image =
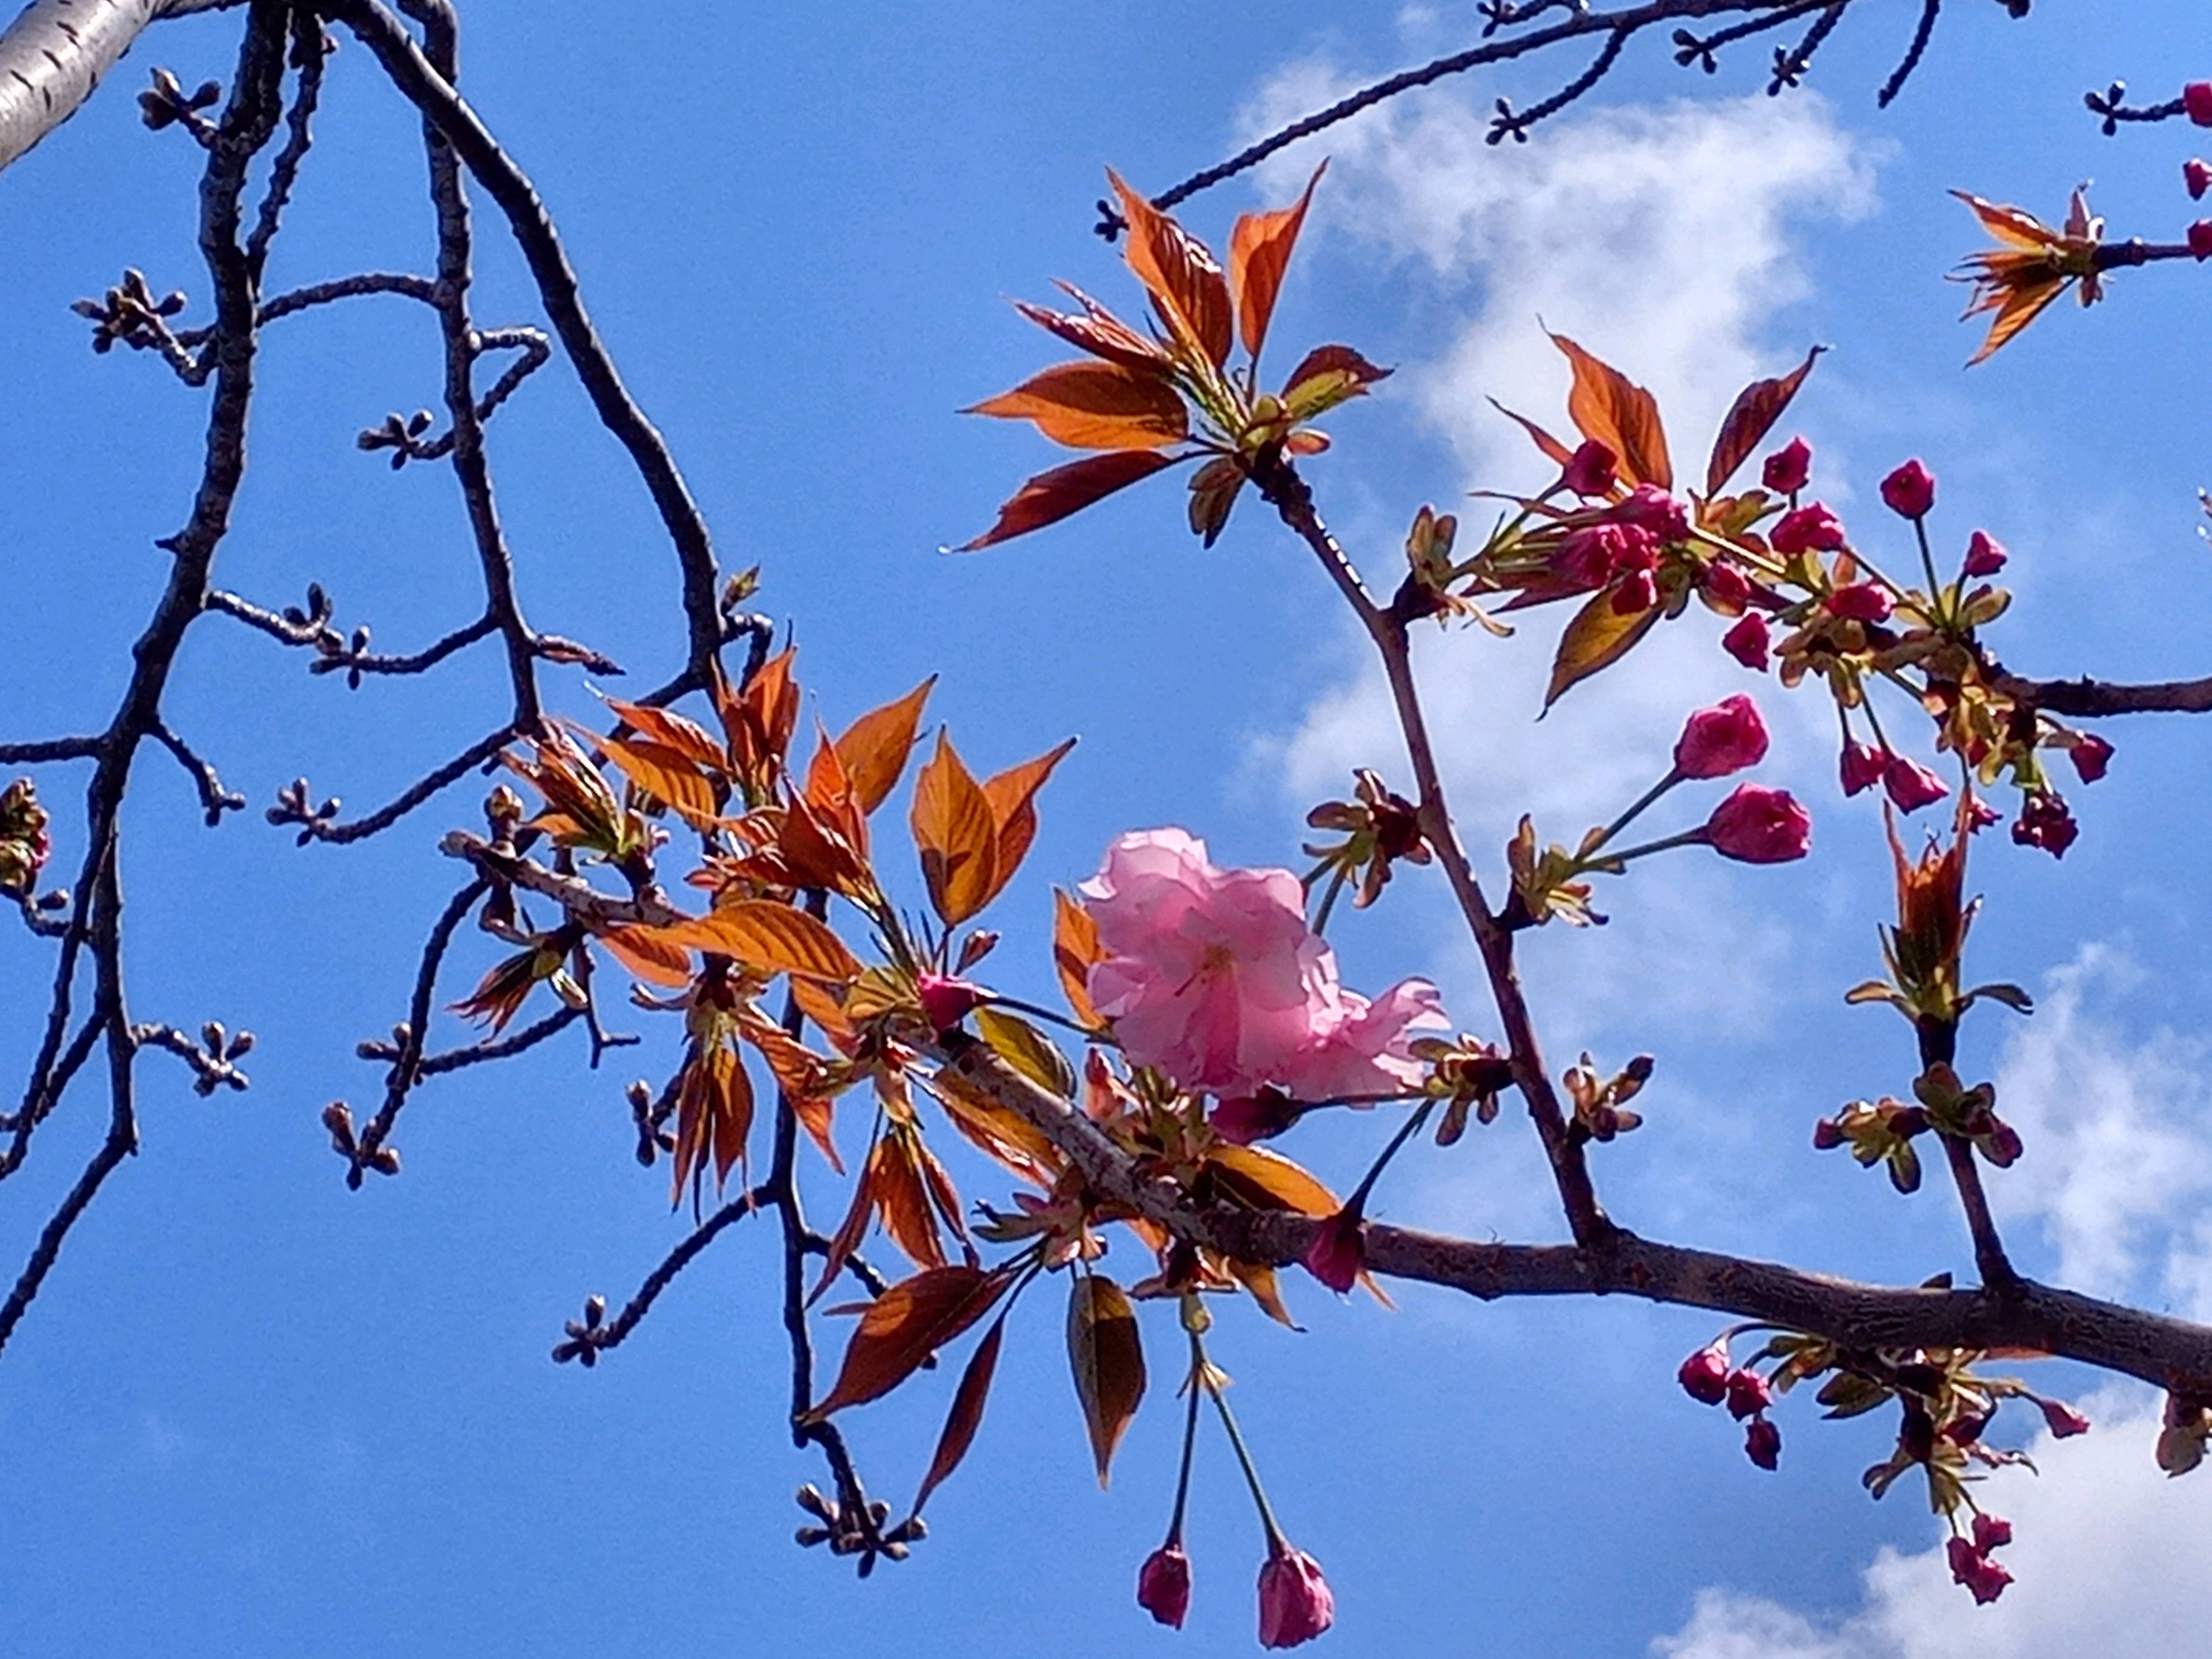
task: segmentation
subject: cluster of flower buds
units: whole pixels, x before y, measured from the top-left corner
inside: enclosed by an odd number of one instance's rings
[[[1915,1192],[1921,1181],[1921,1164],[1911,1143],[1914,1138],[1932,1129],[1971,1144],[1993,1165],[2003,1169],[2017,1160],[2023,1149],[2019,1133],[1994,1113],[1995,1087],[1988,1082],[1965,1089],[1951,1066],[1939,1061],[1924,1071],[1914,1084],[1917,1106],[1886,1097],[1874,1103],[1852,1102],[1835,1116],[1817,1121],[1813,1143],[1819,1151],[1847,1146],[1863,1167],[1885,1164],[1893,1186],[1901,1193]]]
[[[1496,1120],[1499,1109],[1499,1094],[1514,1082],[1510,1058],[1498,1047],[1462,1034],[1455,1042],[1436,1037],[1418,1039],[1410,1045],[1409,1053],[1431,1067],[1424,1091],[1446,1104],[1435,1136],[1437,1146],[1454,1146],[1463,1133],[1469,1115],[1486,1125]]]
[[[31,780],[17,779],[0,793],[0,894],[27,895],[51,854],[47,814],[39,801]]]
[[[1607,1142],[1640,1126],[1642,1115],[1627,1109],[1627,1103],[1638,1095],[1651,1076],[1655,1063],[1651,1054],[1638,1054],[1613,1076],[1601,1082],[1591,1056],[1585,1051],[1577,1065],[1568,1069],[1562,1079],[1573,1108],[1569,1136],[1577,1143],[1587,1141]]]
[[[2012,1541],[2013,1531],[2008,1521],[1978,1511],[1973,1516],[1970,1535],[1953,1534],[1946,1551],[1954,1581],[1968,1589],[1978,1606],[1995,1601],[2013,1577],[2008,1570],[1991,1558],[1993,1551]]]
[[[1306,823],[1313,829],[1341,833],[1346,839],[1335,844],[1306,844],[1304,852],[1323,861],[1308,878],[1308,884],[1327,872],[1334,883],[1353,882],[1353,907],[1362,909],[1372,904],[1389,880],[1394,863],[1428,864],[1431,857],[1414,804],[1389,789],[1376,772],[1363,768],[1355,771],[1355,800],[1326,802],[1309,812]]]
[[[1730,1334],[1725,1333],[1709,1346],[1692,1353],[1677,1370],[1680,1385],[1695,1401],[1711,1407],[1725,1404],[1732,1418],[1746,1423],[1745,1455],[1759,1468],[1772,1471],[1778,1467],[1781,1444],[1779,1429],[1766,1414],[1773,1401],[1770,1382],[1748,1367],[1734,1367],[1729,1354]]]

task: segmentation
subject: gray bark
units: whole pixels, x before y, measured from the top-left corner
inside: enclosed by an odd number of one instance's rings
[[[33,0],[0,35],[0,169],[3,169],[75,112],[102,77],[149,24],[161,18],[235,3],[237,0]]]

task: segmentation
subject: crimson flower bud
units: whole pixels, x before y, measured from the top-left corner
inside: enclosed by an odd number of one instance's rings
[[[2183,103],[2190,119],[2196,125],[2202,126],[2212,126],[2212,82],[2199,81],[2186,83],[2183,90]]]
[[[1985,1513],[1976,1514],[1972,1526],[1972,1546],[1977,1552],[1985,1554],[1995,1549],[2009,1544],[2013,1539],[2013,1528],[2008,1520]]]
[[[1714,707],[1697,711],[1689,717],[1674,750],[1674,765],[1686,778],[1704,780],[1723,777],[1757,764],[1767,754],[1769,735],[1756,704],[1747,696],[1734,693]]]
[[[1702,580],[1703,591],[1709,603],[1726,614],[1740,611],[1750,597],[1751,588],[1748,580],[1733,565],[1724,562],[1715,562],[1705,571]]]
[[[1745,1447],[1747,1456],[1759,1468],[1770,1471],[1777,1469],[1781,1445],[1781,1437],[1778,1427],[1767,1419],[1759,1416],[1747,1424]]]
[[[1964,1537],[1953,1537],[1946,1548],[1954,1582],[1967,1587],[1978,1606],[1995,1601],[2013,1577],[2003,1566],[1991,1560]]]
[[[1888,751],[1852,740],[1847,740],[1840,755],[1839,773],[1842,789],[1846,797],[1854,796],[1881,781]]]
[[[1307,1269],[1321,1282],[1341,1294],[1349,1291],[1364,1267],[1364,1216],[1348,1207],[1322,1221],[1303,1260]]]
[[[1966,819],[1969,833],[1975,833],[1994,825],[2002,820],[2002,814],[1970,793],[1965,804]]]
[[[2199,159],[2191,158],[2183,163],[2183,173],[2185,185],[2192,199],[2201,199],[2212,186],[2212,166]]]
[[[1813,1144],[1816,1151],[1835,1150],[1844,1143],[1844,1137],[1838,1123],[1833,1119],[1823,1118],[1816,1121],[1813,1138]]]
[[[1893,753],[1888,757],[1881,772],[1884,790],[1900,811],[1910,813],[1948,796],[1948,788],[1936,774],[1908,757]]]
[[[1658,486],[1646,483],[1639,485],[1611,509],[1611,516],[1619,522],[1643,528],[1664,544],[1687,540],[1689,529],[1686,510],[1681,502]]]
[[[2087,1432],[2092,1425],[2085,1417],[2062,1401],[2039,1399],[2037,1403],[2053,1437],[2058,1438],[2069,1437]]]
[[[1985,532],[1978,529],[1972,535],[1963,565],[1963,574],[1968,578],[1980,578],[1996,574],[2002,568],[2008,556],[2008,550]]]
[[[1752,611],[1746,614],[1725,632],[1722,640],[1723,647],[1744,666],[1755,672],[1765,672],[1770,646],[1770,631],[1767,619],[1762,613]]]
[[[1923,519],[1933,507],[1936,479],[1917,457],[1895,468],[1882,482],[1880,489],[1882,500],[1891,509],[1907,520]]]
[[[1824,603],[1830,614],[1841,618],[1877,623],[1887,621],[1893,611],[1893,602],[1887,590],[1875,583],[1862,582],[1839,587],[1827,596]]]
[[[1845,533],[1840,522],[1825,504],[1816,501],[1786,514],[1777,523],[1769,538],[1775,550],[1786,556],[1812,551],[1836,551],[1845,545]]]
[[[1617,458],[1613,449],[1595,439],[1587,441],[1574,452],[1565,469],[1562,483],[1574,494],[1587,498],[1606,495],[1613,485]]]
[[[2186,243],[2191,254],[2200,262],[2212,257],[2212,219],[2201,219],[2191,223],[2186,232]]]
[[[2079,830],[2063,799],[2046,791],[2034,791],[2024,797],[2020,816],[2012,827],[2012,838],[2017,844],[2036,847],[2060,858],[2078,836]]]
[[[1812,453],[1810,447],[1802,436],[1796,436],[1782,449],[1768,456],[1763,464],[1761,482],[1767,489],[1785,495],[1794,495],[1804,488],[1808,479]]]
[[[1326,1632],[1334,1623],[1334,1598],[1317,1564],[1307,1554],[1278,1540],[1262,1567],[1259,1579],[1259,1639],[1262,1648],[1280,1649],[1297,1645]]]
[[[1771,1404],[1771,1394],[1766,1381],[1747,1367],[1733,1371],[1726,1379],[1726,1402],[1730,1414],[1740,1420],[1764,1411]]]
[[[1171,1541],[1154,1552],[1140,1566],[1136,1598],[1139,1605],[1161,1624],[1179,1629],[1183,1624],[1188,1609],[1191,1585],[1190,1561],[1178,1541]]]
[[[918,992],[925,1016],[933,1030],[942,1032],[951,1029],[982,1002],[984,994],[980,988],[957,978],[924,974],[918,978]]]
[[[1717,1343],[1692,1353],[1678,1369],[1677,1380],[1686,1394],[1703,1405],[1717,1405],[1726,1397],[1730,1368],[1724,1344]]]
[[[1763,864],[1791,861],[1808,854],[1811,834],[1811,817],[1802,805],[1785,791],[1747,783],[1740,786],[1715,809],[1705,827],[1707,842],[1722,855],[1744,862]]]
[[[2078,775],[2085,784],[2100,781],[2106,774],[2114,750],[2108,741],[2092,734],[2083,734],[2077,738],[2069,750],[2069,757]]]
[[[1658,597],[1656,580],[1650,570],[1637,569],[1623,577],[1610,602],[1610,608],[1618,616],[1635,616],[1650,609],[1657,603]]]
[[[1209,1121],[1212,1130],[1222,1139],[1243,1146],[1279,1134],[1292,1126],[1302,1114],[1302,1107],[1281,1090],[1271,1085],[1263,1086],[1255,1095],[1218,1100]]]

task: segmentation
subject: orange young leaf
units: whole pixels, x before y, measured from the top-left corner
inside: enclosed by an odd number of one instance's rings
[[[1050,1187],[1064,1159],[1048,1139],[1024,1119],[1001,1106],[947,1068],[935,1073],[928,1084],[954,1127],[981,1152],[1015,1175],[1043,1188]]]
[[[801,1422],[819,1423],[839,1409],[875,1400],[894,1389],[942,1346],[956,1339],[988,1313],[1012,1281],[1002,1269],[986,1272],[974,1266],[957,1265],[927,1271],[892,1285],[863,1311],[843,1358],[838,1379],[826,1399],[804,1414]]]
[[[1598,672],[1620,659],[1641,640],[1662,613],[1663,607],[1656,605],[1625,616],[1614,611],[1613,603],[1614,588],[1611,585],[1594,594],[1570,622],[1559,641],[1545,700],[1547,708],[1574,684]]]
[[[854,798],[864,815],[872,814],[891,793],[903,771],[913,746],[923,708],[938,678],[934,673],[905,696],[861,715],[836,740],[836,749]]]
[[[1200,351],[1217,369],[1225,362],[1231,345],[1233,325],[1229,286],[1212,252],[1109,169],[1107,174],[1129,228],[1124,248],[1128,264],[1151,294],[1173,332]]]
[[[998,1360],[1006,1316],[1002,1313],[979,1344],[963,1370],[932,1462],[917,1492],[909,1513],[918,1515],[929,1497],[955,1471],[969,1450],[978,1431]]]
[[[1291,1160],[1257,1146],[1242,1146],[1224,1144],[1207,1153],[1206,1164],[1219,1182],[1252,1207],[1285,1209],[1315,1218],[1333,1217],[1342,1206],[1327,1186]]]
[[[1071,345],[1122,368],[1155,373],[1170,362],[1169,356],[1157,343],[1135,331],[1079,290],[1062,283],[1061,286],[1085,307],[1085,316],[1055,313],[1025,301],[1014,301],[1018,312]]]
[[[1054,963],[1065,997],[1081,1024],[1095,1029],[1103,1024],[1089,996],[1086,987],[1091,968],[1106,954],[1098,942],[1096,924],[1086,910],[1064,890],[1054,888]]]
[[[607,709],[647,739],[677,751],[699,767],[718,770],[727,764],[727,757],[723,750],[702,727],[684,715],[656,707],[604,698]]]
[[[1276,1269],[1266,1264],[1244,1262],[1231,1257],[1224,1261],[1231,1275],[1241,1284],[1268,1316],[1291,1330],[1300,1330],[1281,1298]]]
[[[662,938],[696,950],[716,951],[767,975],[787,974],[846,983],[860,977],[863,964],[824,923],[784,903],[765,899],[744,899],[720,905],[702,917],[690,919],[663,930]]]
[[[679,750],[647,739],[592,737],[595,746],[635,786],[695,824],[704,826],[712,823],[717,817],[714,785],[696,769],[692,762]]]
[[[933,908],[947,926],[956,926],[975,915],[997,890],[998,826],[988,799],[940,729],[935,754],[918,776],[910,811],[910,827]]]
[[[2060,241],[2060,234],[2021,208],[1994,203],[1955,188],[1950,192],[1967,206],[1985,230],[2002,243],[2021,251],[2046,251]]]
[[[1354,397],[1364,395],[1368,386],[1389,376],[1394,371],[1373,364],[1351,347],[1333,344],[1318,347],[1309,352],[1286,379],[1281,398],[1289,416],[1293,422],[1312,419]]]
[[[1031,477],[1000,508],[994,527],[954,550],[968,552],[1008,540],[1057,521],[1173,464],[1178,459],[1150,448],[1115,451],[1068,464]]]
[[[816,1304],[836,1280],[848,1260],[860,1247],[875,1206],[874,1180],[881,1141],[873,1142],[855,1184],[848,1211],[824,1250],[824,1265],[817,1283],[807,1297],[807,1306]]]
[[[923,1150],[911,1126],[894,1124],[878,1141],[870,1161],[876,1205],[883,1229],[892,1243],[920,1268],[943,1267],[946,1261],[921,1166]]]
[[[1230,259],[1230,286],[1236,299],[1241,337],[1247,350],[1255,361],[1261,349],[1279,289],[1314,191],[1328,165],[1326,160],[1316,170],[1296,204],[1289,209],[1239,216],[1231,233]]]
[[[1815,344],[1798,367],[1785,377],[1758,380],[1745,388],[1732,405],[1720,428],[1709,464],[1705,489],[1708,497],[1717,495],[1763,440],[1795,396],[1824,348]]]
[[[658,930],[641,925],[609,927],[594,937],[629,972],[641,979],[673,988],[687,986],[690,978],[690,957],[687,949],[664,938]]]
[[[727,738],[730,756],[749,793],[749,805],[766,799],[782,771],[784,758],[797,725],[800,702],[799,689],[792,674],[796,647],[792,645],[764,663],[740,690],[732,691],[716,669],[713,698]]]
[[[1073,1279],[1067,1322],[1067,1339],[1071,1364],[1102,1487],[1108,1486],[1111,1459],[1143,1399],[1146,1378],[1137,1323],[1130,1300],[1115,1282],[1096,1273],[1078,1273]]]
[[[1568,404],[1570,417],[1585,438],[1596,439],[1614,451],[1622,477],[1632,485],[1649,482],[1665,490],[1673,488],[1671,461],[1656,400],[1652,395],[1563,335],[1549,336],[1571,362],[1574,376]]]
[[[1057,765],[1075,745],[1077,738],[1069,738],[1043,755],[1009,769],[984,781],[982,788],[997,828],[994,881],[983,902],[996,896],[1014,875],[1032,844],[1037,825],[1034,801],[1036,794]]]
[[[1079,361],[1047,368],[1017,387],[960,411],[1003,418],[1030,420],[1048,438],[1070,447],[1105,450],[1160,448],[1180,441],[1188,435],[1188,417],[1182,399],[1162,373],[1143,373],[1103,362]]]

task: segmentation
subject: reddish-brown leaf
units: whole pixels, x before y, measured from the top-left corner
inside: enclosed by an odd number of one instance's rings
[[[1189,483],[1188,519],[1193,532],[1200,537],[1204,547],[1212,548],[1223,531],[1237,498],[1248,478],[1243,467],[1233,458],[1219,457],[1205,464],[1194,474]]]
[[[956,1339],[985,1316],[1012,1282],[1005,1270],[984,1271],[974,1266],[957,1265],[924,1272],[895,1285],[865,1309],[843,1358],[838,1379],[826,1399],[803,1415],[802,1422],[818,1423],[842,1408],[878,1399],[895,1388],[942,1346]]]
[[[1113,1280],[1095,1273],[1078,1273],[1073,1279],[1067,1321],[1067,1340],[1071,1365],[1102,1488],[1108,1486],[1111,1460],[1141,1401],[1146,1388],[1146,1373],[1136,1318],[1128,1297]]]
[[[785,973],[838,982],[850,982],[862,973],[862,964],[824,923],[787,904],[770,900],[746,898],[720,905],[703,916],[689,920],[664,930],[661,937],[692,949],[716,951],[769,975]]]
[[[879,1139],[870,1165],[878,1214],[885,1234],[918,1267],[934,1268],[945,1266],[946,1261],[936,1218],[933,1212],[921,1163],[922,1150],[910,1127],[896,1125]]]
[[[1162,372],[1146,373],[1103,362],[1080,361],[1049,367],[1017,387],[960,412],[1031,421],[1048,438],[1071,447],[1113,451],[1160,448],[1180,441],[1188,435],[1188,416],[1183,401]]]
[[[904,696],[862,714],[836,741],[836,750],[855,799],[864,814],[872,814],[891,793],[902,774],[915,739],[920,717],[938,676],[933,674]]]
[[[1037,822],[1033,800],[1057,765],[1075,745],[1077,739],[1071,737],[1042,756],[1009,769],[984,781],[982,788],[996,826],[995,860],[993,883],[983,901],[987,903],[1004,888],[1018,869],[1034,840]]]
[[[1109,169],[1107,174],[1129,228],[1124,253],[1132,270],[1150,292],[1174,331],[1202,352],[1217,368],[1226,360],[1232,342],[1233,325],[1229,285],[1211,252]]]
[[[947,926],[956,926],[975,915],[999,887],[996,871],[998,826],[988,797],[940,730],[935,753],[917,778],[910,813],[910,825],[933,906]]]
[[[1293,1161],[1258,1146],[1241,1146],[1224,1144],[1208,1153],[1206,1161],[1216,1179],[1253,1207],[1285,1209],[1317,1218],[1334,1215],[1342,1205],[1327,1186]]]
[[[717,1042],[710,1051],[710,1076],[717,1091],[714,1131],[712,1138],[718,1188],[725,1182],[731,1170],[745,1164],[749,1134],[755,1112],[755,1098],[750,1079],[739,1054],[726,1043]]]
[[[1019,313],[1062,340],[1109,362],[1143,372],[1156,372],[1169,362],[1168,355],[1155,342],[1135,331],[1081,292],[1062,284],[1085,307],[1087,314],[1079,316],[1057,313],[1024,301],[1013,301]]]
[[[994,527],[954,550],[969,552],[1011,539],[1060,520],[1173,464],[1176,458],[1150,449],[1131,449],[1106,453],[1068,464],[1031,477],[1000,508]]]
[[[1097,938],[1096,924],[1086,910],[1064,890],[1054,888],[1054,963],[1063,992],[1071,1009],[1081,1023],[1094,1029],[1103,1024],[1088,994],[1087,983],[1091,968],[1105,955]]]
[[[647,739],[675,750],[697,766],[717,770],[726,764],[727,756],[705,729],[683,714],[652,706],[611,699],[605,699],[607,709]]]
[[[1239,216],[1231,233],[1229,283],[1236,299],[1241,337],[1247,351],[1256,360],[1261,349],[1279,292],[1313,193],[1327,166],[1326,160],[1316,170],[1297,203],[1289,209]]]
[[[1759,445],[1790,404],[1825,347],[1813,346],[1802,363],[1787,376],[1759,380],[1744,388],[1722,423],[1708,466],[1705,489],[1708,497],[1717,495]]]
[[[919,1515],[930,1495],[955,1471],[969,1450],[980,1425],[998,1359],[1006,1316],[1002,1313],[979,1344],[963,1370],[933,1460],[919,1488],[909,1513]]]
[[[1564,469],[1571,460],[1572,450],[1534,421],[1509,409],[1492,397],[1489,400],[1498,411],[1516,422],[1527,432],[1542,453]]]
[[[1394,371],[1374,365],[1352,348],[1332,344],[1315,348],[1297,364],[1285,381],[1281,400],[1292,421],[1310,420],[1353,397],[1364,395],[1368,386],[1390,375]]]
[[[1249,1263],[1229,1257],[1224,1264],[1231,1276],[1238,1281],[1272,1319],[1293,1330],[1302,1329],[1291,1317],[1281,1298],[1277,1273],[1272,1266],[1260,1263]]]
[[[807,1305],[812,1306],[835,1282],[847,1262],[860,1245],[875,1206],[874,1181],[881,1141],[872,1144],[855,1184],[853,1197],[844,1218],[827,1245],[823,1271],[807,1298]]]
[[[686,987],[691,979],[690,951],[662,936],[659,930],[640,925],[608,928],[594,937],[624,968],[641,979],[671,988]]]
[[[750,792],[748,805],[765,800],[780,775],[799,713],[800,692],[793,671],[796,647],[789,647],[767,661],[740,690],[732,691],[717,672],[713,690],[715,706],[726,735],[732,763]]]
[[[1613,588],[1609,586],[1594,594],[1569,623],[1559,641],[1545,701],[1547,709],[1569,688],[1618,661],[1644,637],[1664,611],[1657,605],[1624,616],[1613,609]]]
[[[1584,437],[1598,440],[1614,452],[1621,476],[1630,485],[1650,482],[1662,489],[1672,489],[1673,477],[1670,458],[1656,399],[1647,392],[1563,335],[1549,336],[1571,364],[1574,376],[1568,404],[1570,417]]]
[[[635,786],[666,805],[688,821],[703,826],[713,823],[718,814],[714,787],[680,750],[646,739],[593,737],[594,744]]]
[[[1042,1132],[948,1069],[937,1072],[929,1085],[945,1109],[947,1119],[974,1146],[1014,1174],[1042,1188],[1049,1188],[1062,1162],[1062,1156]]]

